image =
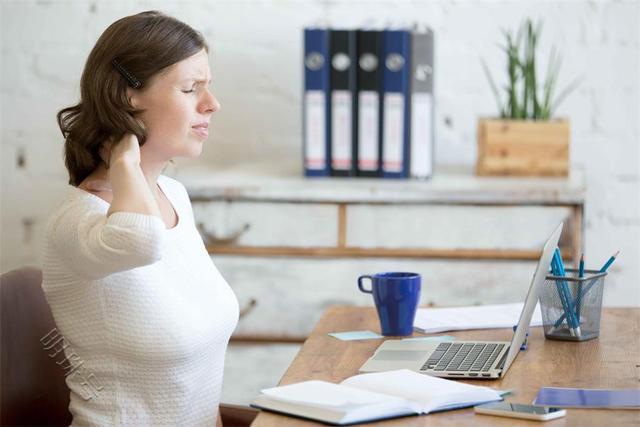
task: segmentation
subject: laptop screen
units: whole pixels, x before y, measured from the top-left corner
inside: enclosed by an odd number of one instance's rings
[[[540,288],[549,270],[554,251],[557,246],[563,226],[561,222],[546,242],[539,260],[530,286],[525,301],[521,315],[509,349],[502,373],[504,375],[518,353],[526,337],[526,333],[529,327],[531,319],[539,298]]]

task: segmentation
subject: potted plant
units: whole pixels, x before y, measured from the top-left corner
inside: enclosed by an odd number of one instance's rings
[[[500,113],[500,118],[480,118],[478,126],[478,152],[476,170],[478,175],[563,176],[567,176],[569,169],[569,148],[570,128],[568,119],[552,119],[553,114],[560,103],[579,84],[577,79],[555,97],[555,91],[561,61],[554,48],[551,49],[546,75],[542,87],[536,71],[536,49],[541,31],[540,22],[535,28],[531,20],[527,19],[520,27],[516,36],[510,31],[503,31],[505,38],[503,49],[507,56],[507,66],[508,82],[504,87],[504,92],[500,92],[485,62],[481,61],[496,100]]]

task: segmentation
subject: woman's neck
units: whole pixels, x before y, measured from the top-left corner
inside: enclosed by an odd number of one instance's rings
[[[110,191],[111,189],[109,171],[105,164],[101,163],[80,185],[82,187],[94,191]],[[157,183],[158,178],[167,164],[155,163],[155,164],[147,162],[141,161],[140,167],[151,191],[154,196],[159,197],[160,193]]]

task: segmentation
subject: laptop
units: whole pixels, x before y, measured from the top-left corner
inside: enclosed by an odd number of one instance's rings
[[[526,333],[539,298],[540,288],[550,267],[550,264],[562,230],[563,225],[561,222],[546,242],[534,273],[516,329],[511,342],[477,341],[425,342],[406,340],[389,340],[384,342],[359,370],[361,372],[376,372],[400,369],[408,369],[421,373],[439,377],[454,378],[495,379],[503,377],[518,354],[526,337]]]

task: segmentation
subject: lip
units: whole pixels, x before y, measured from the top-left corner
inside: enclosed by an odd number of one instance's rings
[[[202,122],[192,126],[192,128],[196,134],[203,138],[207,138],[209,134],[208,127],[209,126],[207,122]]]

